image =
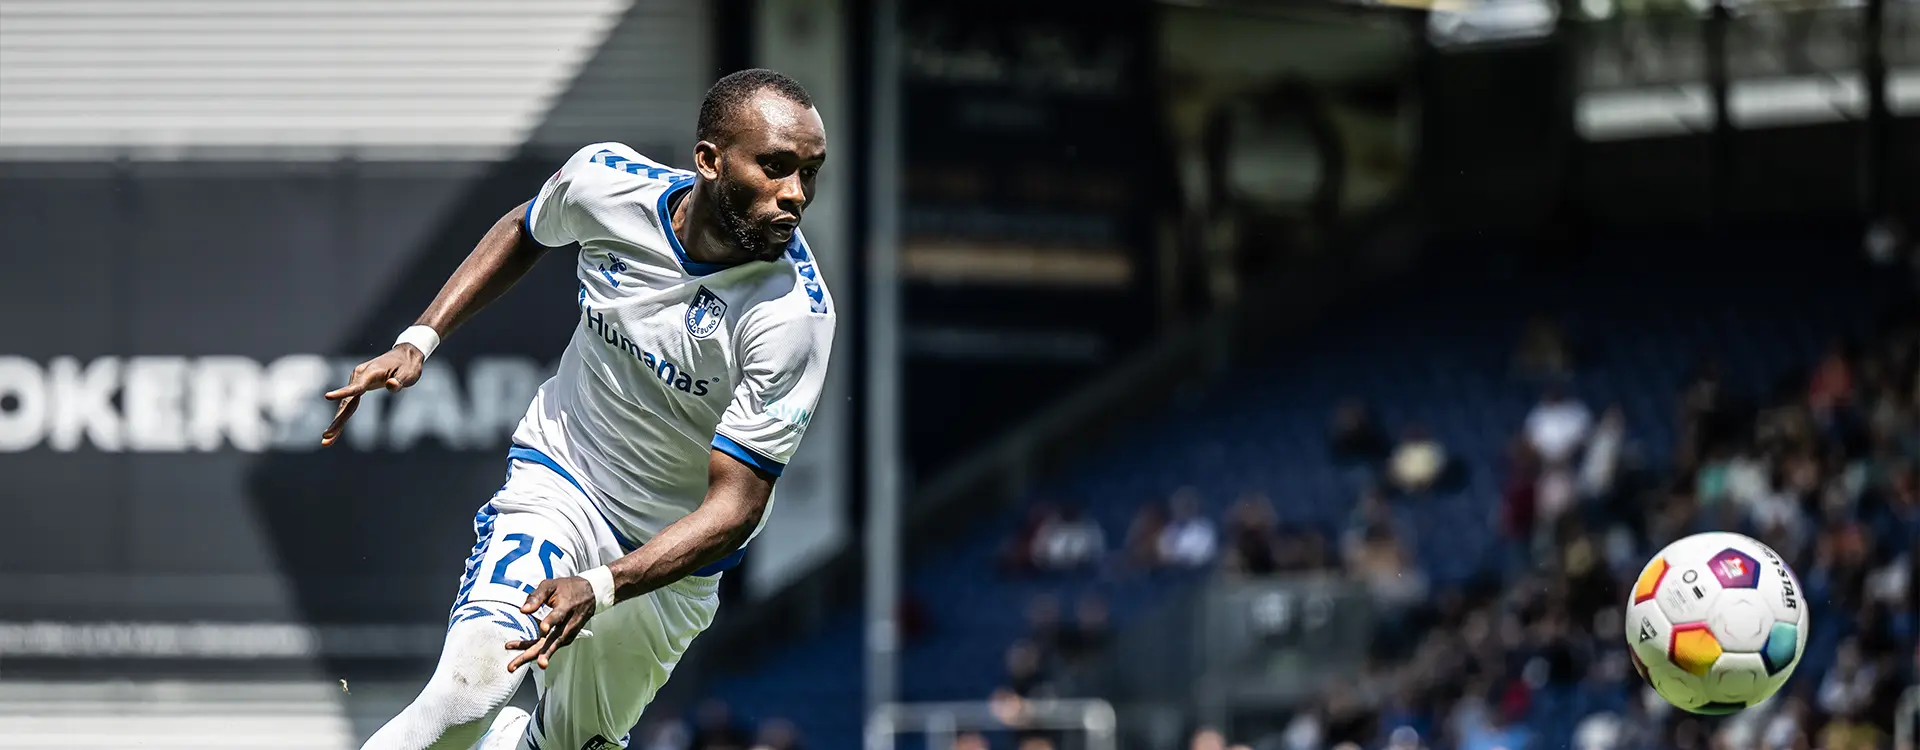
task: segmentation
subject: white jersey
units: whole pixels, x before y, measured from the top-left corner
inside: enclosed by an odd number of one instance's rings
[[[543,384],[513,436],[517,453],[532,453],[580,486],[626,548],[636,547],[699,506],[707,491],[710,451],[716,449],[776,475],[795,454],[823,389],[835,324],[833,301],[802,235],[796,230],[781,260],[724,266],[691,262],[671,228],[671,202],[694,183],[694,174],[664,166],[619,143],[599,143],[582,148],[545,184],[527,210],[526,226],[533,239],[550,248],[579,243],[577,300],[582,314],[554,377]]]

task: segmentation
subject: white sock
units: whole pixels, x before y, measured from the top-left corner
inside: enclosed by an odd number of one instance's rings
[[[362,745],[362,750],[468,750],[486,733],[495,716],[510,701],[529,668],[508,674],[505,667],[515,654],[503,648],[506,642],[528,637],[533,622],[511,605],[490,602],[473,602],[456,609],[436,671],[417,698]]]

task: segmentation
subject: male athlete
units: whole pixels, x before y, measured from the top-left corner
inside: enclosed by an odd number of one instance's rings
[[[437,670],[416,700],[369,739],[366,749],[497,748],[600,750],[619,747],[689,645],[715,616],[719,575],[736,564],[764,521],[775,480],[795,451],[822,390],[836,317],[831,298],[798,226],[827,153],[823,125],[806,92],[786,75],[747,69],[714,83],[700,109],[692,173],[666,167],[617,142],[581,148],[528,202],[498,220],[393,349],[355,368],[349,384],[325,395],[340,406],[321,443],[334,443],[366,391],[410,387],[440,339],[512,286],[548,248],[579,243],[577,300],[582,312],[555,376],[542,385],[514,434],[505,484],[475,515],[477,542],[465,566]],[[507,705],[531,662],[542,668],[533,715]]]

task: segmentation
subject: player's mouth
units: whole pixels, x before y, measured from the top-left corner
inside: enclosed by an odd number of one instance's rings
[[[793,236],[799,224],[799,219],[780,219],[769,223],[769,235],[775,240],[782,243],[789,241]]]

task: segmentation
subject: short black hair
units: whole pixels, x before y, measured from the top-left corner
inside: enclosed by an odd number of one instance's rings
[[[806,108],[813,106],[810,96],[798,82],[783,74],[767,69],[755,68],[738,71],[721,78],[709,89],[701,105],[695,136],[701,140],[720,143],[730,130],[733,120],[741,106],[764,89],[772,89],[779,95]]]

